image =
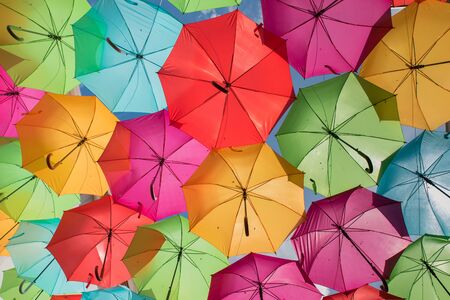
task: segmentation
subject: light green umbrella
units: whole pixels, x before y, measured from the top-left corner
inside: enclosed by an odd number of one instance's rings
[[[25,169],[21,168],[22,162],[20,143],[17,140],[0,146],[0,177],[0,209],[15,220],[27,220],[44,219],[58,217],[62,215],[63,211],[79,205],[80,199],[79,195],[72,194],[59,196],[54,192],[41,180]]]
[[[5,300],[45,300],[50,299],[50,296],[41,289],[35,286],[34,286],[25,294],[21,294],[19,291],[19,286],[23,280],[19,278],[16,272],[16,269],[10,269],[3,272],[3,278],[2,283],[0,289],[0,297]]]
[[[348,73],[300,90],[297,100],[295,101],[279,131],[277,137],[283,157],[299,169],[305,172],[305,185],[323,195],[334,195],[359,185],[366,187],[375,186],[382,161],[404,144],[404,139],[398,117],[395,95],[381,89],[352,73]]]
[[[226,7],[231,6],[237,6],[241,4],[241,0],[169,0],[169,2],[173,4],[177,9],[183,13],[188,13],[205,10],[216,8]]]

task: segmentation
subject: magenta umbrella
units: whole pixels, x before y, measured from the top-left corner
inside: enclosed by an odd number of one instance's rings
[[[118,123],[110,141],[99,161],[100,166],[104,172],[110,187],[114,201],[118,203],[140,212],[154,220],[157,220],[186,211],[186,207],[183,193],[181,187],[197,168],[208,154],[208,149],[182,131],[169,125],[169,117],[167,111],[164,110],[156,113]]]
[[[9,76],[7,72],[0,66],[0,136],[5,137],[17,137],[17,133],[15,125],[20,119],[34,107],[44,94],[43,91],[27,88],[20,87],[16,86],[13,80]]]
[[[322,295],[299,267],[298,262],[274,257],[251,253],[229,266],[213,275],[209,293],[208,300],[217,300],[221,299],[234,300],[248,300],[253,299],[266,300],[297,299],[320,300]]]
[[[307,219],[294,233],[292,241],[303,267],[313,282],[341,292],[357,288],[365,284],[381,280],[387,289],[386,278],[398,254],[409,245],[411,241],[408,235],[401,211],[401,203],[389,199],[363,188],[358,187],[326,199],[313,202],[307,214]]]
[[[390,13],[391,0],[372,0],[368,1],[358,0],[262,0],[262,5],[264,24],[264,28],[282,37],[287,40],[288,57],[291,65],[305,78],[320,75],[352,71],[356,71],[364,59],[380,40],[392,27]]]

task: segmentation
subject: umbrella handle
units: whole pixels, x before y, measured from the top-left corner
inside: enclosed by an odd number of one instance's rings
[[[225,88],[215,81],[211,81],[212,85],[215,87],[220,91],[226,94],[228,94],[228,92],[229,92],[227,88]]]
[[[139,212],[138,217],[139,218],[140,218],[142,214],[143,206],[141,202],[139,202],[137,203],[138,207],[138,214]]]
[[[24,294],[28,292],[34,284],[34,281],[30,282],[25,289],[23,289],[24,285],[26,282],[24,279],[20,284],[18,288],[20,294]]]
[[[365,168],[365,171],[370,174],[373,172],[373,165],[371,160],[369,156],[368,156],[364,153],[361,151],[357,149],[356,149],[358,154],[365,159],[368,165],[368,168]]]
[[[449,139],[450,132],[447,132],[444,136],[445,139]]]
[[[139,3],[129,0],[125,0],[125,2],[127,2],[129,4],[137,6],[138,4]]]
[[[254,35],[259,38],[260,36],[259,32],[263,27],[263,23],[259,23],[254,30]]]
[[[244,224],[245,234],[248,238],[249,234],[249,228],[248,219],[245,215],[244,220]]]
[[[51,160],[52,153],[49,153],[46,157],[46,163],[47,167],[51,170],[54,170],[58,165],[58,163],[57,163],[54,165],[52,165]]]
[[[103,266],[100,273],[100,275],[98,271],[99,267],[97,266],[95,266],[95,271],[94,269],[95,276],[98,281],[102,281],[104,273],[104,268]]]
[[[311,183],[312,181],[313,190],[315,195],[317,195],[317,186],[315,180],[314,180],[310,178],[311,179],[309,179]]]
[[[21,41],[25,40],[24,39],[15,34],[13,30],[15,30],[19,29],[19,30],[22,28],[12,25],[7,25],[6,30],[7,28],[8,33],[16,40],[21,42]]]
[[[106,37],[106,42],[116,51],[119,53],[123,53],[123,52],[117,45],[113,43],[109,37],[107,39]]]

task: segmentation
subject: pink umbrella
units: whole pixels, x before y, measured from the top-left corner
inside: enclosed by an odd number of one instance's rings
[[[401,203],[389,199],[363,188],[358,187],[326,199],[314,202],[308,211],[306,221],[297,229],[292,238],[293,244],[305,270],[313,282],[341,292],[357,288],[365,284],[381,280],[387,289],[386,284],[388,261],[392,263],[396,256],[409,245],[410,241],[401,211]]]
[[[168,216],[186,211],[185,201],[181,186],[193,173],[208,154],[208,149],[182,131],[169,125],[169,117],[167,111],[164,110],[156,113],[118,123],[110,141],[99,161],[109,184],[114,201],[135,210],[155,220],[159,220]]]
[[[290,260],[283,259],[251,253],[224,269],[213,275],[210,288],[208,299],[213,300],[223,299],[232,300],[248,300],[253,299],[266,300],[297,299],[320,300],[322,295],[298,266],[298,262]]]
[[[15,125],[20,119],[34,107],[44,94],[43,91],[27,88],[20,87],[16,86],[13,80],[9,76],[7,72],[0,66],[0,136],[5,137],[17,137],[17,133]]]
[[[390,13],[391,0],[373,0],[367,1],[357,0],[262,0],[264,27],[287,40],[288,56],[290,64],[305,78],[318,75],[351,71],[356,71],[364,59],[381,39],[392,27]]]

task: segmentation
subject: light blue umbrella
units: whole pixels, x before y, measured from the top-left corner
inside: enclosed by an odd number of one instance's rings
[[[99,0],[89,12],[73,25],[73,29],[75,37],[76,61],[76,78],[80,81],[99,98],[112,112],[139,112],[150,113],[158,111],[166,107],[165,97],[157,73],[170,53],[183,25],[161,8],[143,0]]]
[[[402,208],[406,225],[410,235],[432,234],[450,236],[450,135],[443,133],[425,131],[393,154],[384,164],[384,169],[380,178],[377,192],[389,198],[402,202]]]
[[[139,295],[133,292],[127,288],[123,286],[119,286],[111,288],[88,292],[83,292],[82,295],[81,300],[151,300],[153,299],[148,297]]]

